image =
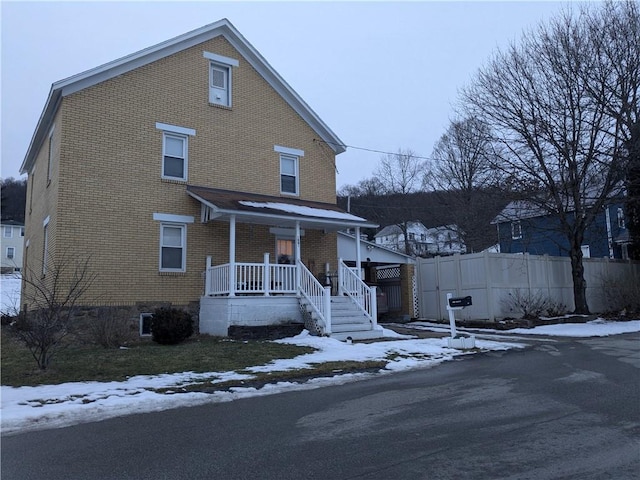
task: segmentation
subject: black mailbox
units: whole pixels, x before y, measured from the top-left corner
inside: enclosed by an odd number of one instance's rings
[[[468,296],[464,297],[453,297],[448,300],[449,306],[452,308],[460,308],[470,306],[472,305],[472,298],[471,296]]]

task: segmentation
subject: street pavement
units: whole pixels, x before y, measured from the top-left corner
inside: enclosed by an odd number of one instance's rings
[[[640,333],[593,339],[527,339],[528,349],[471,355],[433,368],[384,375],[343,385],[113,419],[89,424],[2,437],[2,479],[296,479],[640,479]]]

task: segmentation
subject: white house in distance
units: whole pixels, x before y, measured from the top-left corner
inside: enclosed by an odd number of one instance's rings
[[[22,268],[24,244],[24,224],[12,220],[4,221],[0,224],[1,238],[1,273],[8,273],[19,272]]]
[[[398,224],[390,225],[383,227],[375,236],[375,243],[398,252],[405,253],[415,256],[425,256],[448,255],[466,252],[466,247],[460,240],[455,228],[452,226],[443,226],[428,228],[418,221],[411,221],[407,223],[408,244],[411,251],[406,253],[405,236],[401,228]]]

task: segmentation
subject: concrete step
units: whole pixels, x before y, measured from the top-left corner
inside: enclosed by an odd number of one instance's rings
[[[365,324],[363,323],[350,323],[336,324],[332,322],[331,328],[332,332],[364,331],[371,330],[372,328],[370,323]]]

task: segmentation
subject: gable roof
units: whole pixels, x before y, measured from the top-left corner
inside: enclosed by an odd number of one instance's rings
[[[20,170],[22,175],[31,169],[38,151],[50,129],[56,112],[63,97],[97,84],[219,36],[223,36],[242,56],[310,126],[337,155],[346,150],[344,144],[337,136],[271,66],[262,56],[240,33],[226,18],[216,22],[94,68],[53,83]]]
[[[258,224],[285,226],[291,226],[298,222],[302,226],[332,230],[357,227],[374,228],[378,226],[365,219],[346,212],[334,204],[310,201],[294,198],[280,197],[190,185],[187,185],[187,194],[200,202],[204,208],[202,212],[202,221],[215,220],[226,220],[232,215],[237,216],[239,221]]]
[[[402,230],[398,224],[394,224],[386,226],[377,233],[373,237],[378,238],[389,235],[400,235],[403,233]],[[407,228],[413,228],[413,227],[422,229],[426,231],[427,229],[421,222],[417,221],[407,221]]]

